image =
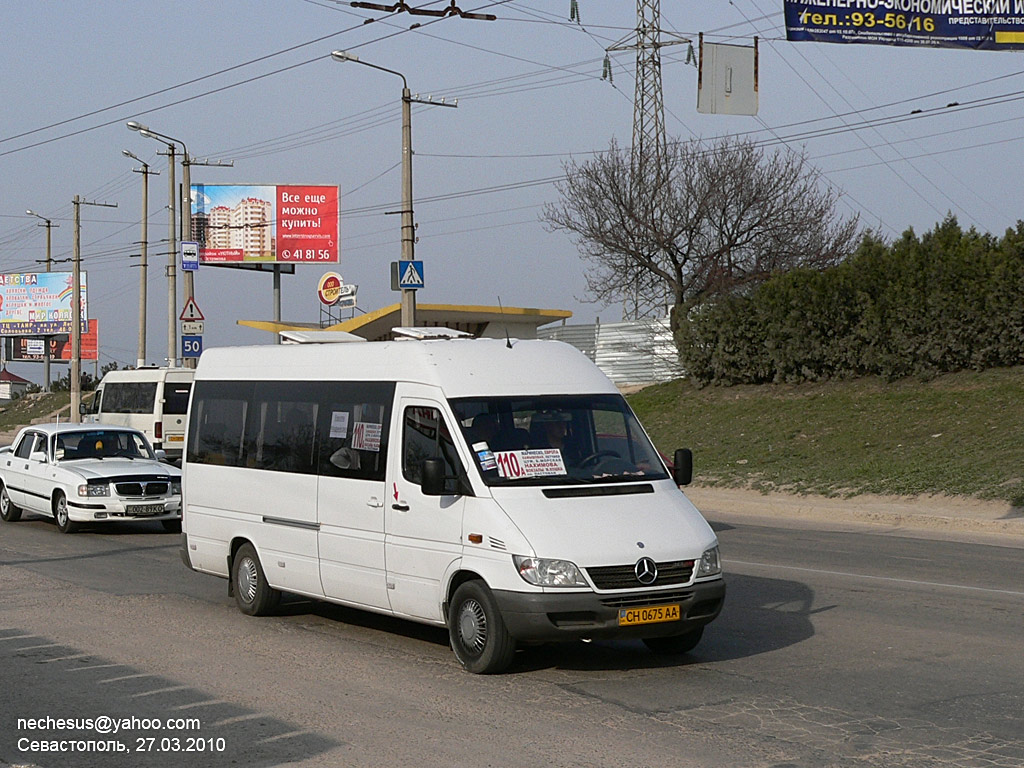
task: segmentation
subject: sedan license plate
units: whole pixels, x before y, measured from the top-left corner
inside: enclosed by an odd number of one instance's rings
[[[129,515],[142,517],[143,516],[152,516],[164,514],[165,510],[163,504],[148,504],[146,505],[135,505],[127,507],[127,511]]]
[[[626,608],[620,609],[618,622],[619,626],[630,626],[675,621],[680,620],[680,607],[677,603],[667,605]]]

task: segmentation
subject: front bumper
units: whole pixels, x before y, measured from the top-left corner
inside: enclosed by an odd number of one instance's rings
[[[68,500],[69,519],[75,522],[107,522],[181,519],[181,503],[180,498],[133,500],[102,497],[95,497],[87,501],[76,501]]]
[[[493,593],[509,633],[518,641],[537,642],[605,638],[645,638],[673,636],[687,633],[707,624],[716,618],[722,609],[726,588],[724,580],[719,578],[670,591],[615,593],[528,593],[498,590]],[[619,627],[619,608],[666,605],[675,604],[680,606],[680,619],[675,621]]]

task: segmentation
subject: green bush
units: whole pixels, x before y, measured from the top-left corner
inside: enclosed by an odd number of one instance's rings
[[[876,375],[890,380],[910,375],[926,378],[945,372],[1017,365],[1024,361],[1024,221],[999,239],[971,230],[964,232],[952,216],[919,239],[911,229],[890,245],[871,235],[866,236],[854,256],[827,271],[796,270],[777,275],[747,295],[733,295],[687,311],[678,324],[677,342],[684,367],[697,382],[725,384],[818,381]]]

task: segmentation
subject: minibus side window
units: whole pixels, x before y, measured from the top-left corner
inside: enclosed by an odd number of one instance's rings
[[[403,474],[406,480],[419,485],[422,480],[422,465],[425,460],[431,458],[442,458],[445,466],[445,493],[456,494],[460,491],[458,478],[464,473],[450,432],[442,414],[435,408],[414,406],[406,408],[403,433],[403,452],[402,456]]]
[[[314,474],[314,438],[318,407],[307,384],[300,382],[258,382],[255,387],[255,396],[246,430],[247,439],[246,443],[247,467],[305,474]]]
[[[193,463],[244,466],[242,450],[248,406],[253,388],[252,383],[220,382],[203,382],[196,385],[196,394],[193,412],[189,424],[187,461]]]
[[[388,437],[394,384],[374,382],[344,382],[324,385],[321,413],[318,425],[319,451],[319,473],[329,477],[340,477],[381,481],[385,478]]]

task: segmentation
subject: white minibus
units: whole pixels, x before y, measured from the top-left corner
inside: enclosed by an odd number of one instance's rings
[[[382,342],[310,343],[207,349],[199,360],[190,404],[183,474],[183,560],[189,568],[225,578],[240,610],[253,616],[272,612],[283,591],[447,628],[456,658],[471,673],[498,673],[512,662],[518,644],[596,638],[639,638],[654,652],[686,653],[721,610],[725,593],[715,533],[678,487],[689,482],[692,464],[689,451],[679,450],[671,473],[614,384],[578,350],[558,341],[457,338],[445,329],[395,329],[416,338]]]
[[[162,450],[170,462],[179,462],[183,452],[187,407],[194,373],[193,369],[144,367],[135,369],[108,371],[98,386],[90,407],[83,405],[83,413],[88,421],[131,427],[143,432],[156,450]]]

